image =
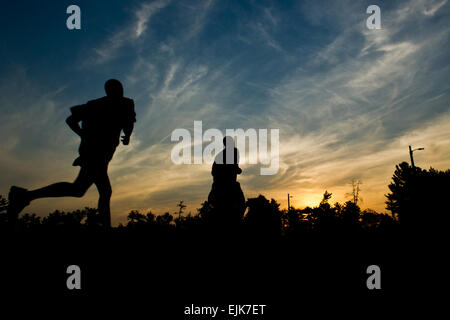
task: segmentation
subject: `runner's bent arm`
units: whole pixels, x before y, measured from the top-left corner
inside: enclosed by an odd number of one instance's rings
[[[84,132],[82,128],[80,127],[79,123],[85,119],[86,119],[88,111],[88,104],[81,104],[83,105],[78,105],[70,108],[71,114],[66,120],[66,122],[71,129],[78,135],[82,137]]]
[[[66,122],[71,129],[78,135],[81,137],[82,135],[82,130],[79,124],[79,120],[78,122],[73,115],[70,115],[66,120]]]
[[[134,127],[134,123],[130,123],[123,127],[124,136],[122,136],[122,141],[124,145],[128,145],[130,140],[130,137],[132,133]]]
[[[129,104],[128,115],[124,125],[122,129],[124,133],[124,136],[122,136],[122,142],[124,145],[128,145],[130,140],[130,138],[134,128],[134,122],[136,122],[136,114],[134,108],[134,101],[130,99],[129,100]]]

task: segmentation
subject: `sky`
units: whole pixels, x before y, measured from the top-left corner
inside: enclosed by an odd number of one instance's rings
[[[334,193],[331,202],[350,200],[351,180],[361,180],[361,207],[385,211],[385,195],[396,164],[409,160],[408,145],[426,148],[414,153],[415,165],[425,168],[450,169],[450,3],[446,0],[371,1],[338,0],[334,1],[169,1],[18,1],[2,4],[0,27],[0,194],[6,196],[11,185],[34,189],[57,181],[73,181],[79,169],[70,165],[77,156],[79,138],[64,124],[70,107],[104,96],[103,82],[111,78],[119,79],[124,85],[125,95],[135,100],[137,119],[130,146],[119,146],[109,169],[113,192],[111,204],[113,225],[124,221],[129,210],[151,211],[157,214],[177,211],[176,204],[182,199],[193,214],[206,199],[212,184],[211,163],[174,165],[171,159],[173,129],[184,128],[193,133],[194,121],[202,121],[204,129],[217,128],[223,132],[229,128],[279,129],[279,171],[274,175],[260,175],[260,165],[243,163],[239,182],[247,198],[263,195],[275,199],[286,209],[288,193],[292,195],[291,205],[298,207],[318,205],[325,190]],[[83,198],[38,199],[23,211],[43,216],[56,209],[67,210],[96,206],[98,194],[93,186]],[[81,8],[81,30],[68,30],[66,8],[73,3]],[[367,6],[377,4],[381,10],[381,30],[366,28]]]

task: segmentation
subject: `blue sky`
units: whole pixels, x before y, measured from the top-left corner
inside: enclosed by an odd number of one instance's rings
[[[275,176],[259,176],[259,165],[242,164],[243,175],[239,178],[246,197],[262,194],[276,199],[286,206],[286,193],[292,193],[295,206],[316,205],[325,189],[333,193],[335,201],[346,201],[352,179],[362,179],[362,206],[384,211],[385,194],[396,163],[409,160],[408,145],[425,147],[425,151],[415,152],[417,166],[445,169],[450,167],[450,75],[449,64],[450,6],[447,0],[383,1],[161,1],[19,1],[2,5],[0,50],[0,194],[6,195],[11,184],[33,189],[57,181],[74,179],[78,169],[70,166],[77,153],[78,139],[64,123],[70,107],[104,95],[103,82],[110,78],[121,79],[125,88],[125,95],[134,99],[138,118],[130,147],[120,146],[109,168],[113,188],[112,210],[114,222],[122,221],[129,210],[175,211],[178,200],[184,200],[192,212],[206,199],[211,185],[210,164],[175,166],[170,159],[172,131],[177,128],[193,129],[193,120],[203,120],[203,128],[278,128],[280,132],[280,170]],[[47,199],[35,201],[26,211],[44,214],[58,208],[67,210],[96,205],[96,191],[94,186],[83,199]],[[81,30],[67,30],[66,25],[66,7],[76,3],[81,9]],[[366,7],[376,3],[381,9],[381,30],[366,29]]]

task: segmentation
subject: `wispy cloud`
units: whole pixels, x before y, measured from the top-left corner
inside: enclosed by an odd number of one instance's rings
[[[157,1],[143,3],[138,8],[133,11],[133,21],[127,26],[121,26],[103,43],[98,47],[94,49],[96,56],[93,62],[96,64],[102,64],[112,59],[117,55],[119,50],[125,46],[133,43],[143,36],[148,26],[150,19],[160,11],[170,4],[171,0],[155,0]]]

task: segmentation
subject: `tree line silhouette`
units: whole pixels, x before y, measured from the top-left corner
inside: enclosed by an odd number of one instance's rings
[[[404,162],[397,165],[389,187],[390,192],[386,196],[386,207],[389,213],[379,213],[370,209],[362,210],[355,201],[331,204],[332,193],[324,192],[322,201],[315,207],[280,209],[280,204],[274,199],[269,200],[262,195],[246,200],[246,214],[237,221],[227,224],[227,216],[233,216],[233,212],[227,212],[211,205],[208,201],[203,202],[195,214],[184,214],[185,205],[182,200],[178,205],[179,211],[171,213],[167,212],[159,216],[151,212],[146,213],[135,210],[129,212],[126,222],[110,229],[116,232],[149,233],[155,235],[168,235],[224,231],[240,232],[246,234],[277,237],[291,237],[318,232],[387,232],[397,230],[402,226],[412,226],[429,227],[440,222],[439,217],[447,211],[446,198],[450,185],[450,170],[439,171],[432,168],[425,170],[418,167],[411,167],[408,163]],[[22,214],[17,221],[17,230],[22,231],[62,231],[85,232],[102,230],[101,219],[97,209],[87,207],[81,210],[66,212],[57,210],[44,217],[31,213]],[[7,230],[7,200],[0,195],[0,229]]]

